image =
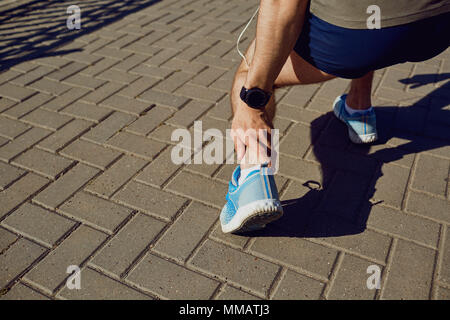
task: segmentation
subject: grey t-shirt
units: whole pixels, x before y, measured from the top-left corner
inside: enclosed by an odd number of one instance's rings
[[[450,0],[311,0],[310,9],[311,13],[323,20],[335,25],[342,27],[356,29],[363,29],[367,28],[367,19],[374,13],[367,13],[367,8],[372,5],[376,5],[380,8],[381,28],[405,24],[448,12],[450,11]],[[449,32],[447,29],[442,32]]]

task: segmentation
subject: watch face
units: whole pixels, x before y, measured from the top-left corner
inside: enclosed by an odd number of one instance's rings
[[[266,98],[266,94],[260,90],[256,89],[250,89],[247,94],[247,103],[252,106],[256,107],[264,105]]]

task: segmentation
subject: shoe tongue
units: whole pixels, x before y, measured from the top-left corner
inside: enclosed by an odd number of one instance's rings
[[[240,165],[238,165],[234,171],[232,175],[231,181],[234,186],[238,186],[238,181],[240,176],[241,170]]]

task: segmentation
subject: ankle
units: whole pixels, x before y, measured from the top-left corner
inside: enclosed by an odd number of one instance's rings
[[[346,98],[346,105],[352,109],[357,110],[367,110],[372,107],[370,96],[360,96],[352,95],[349,93]]]

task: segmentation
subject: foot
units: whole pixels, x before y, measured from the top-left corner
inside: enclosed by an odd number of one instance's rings
[[[337,97],[334,103],[334,113],[339,120],[343,121],[347,125],[348,129],[349,137],[352,142],[358,144],[366,143],[370,143],[376,141],[378,137],[376,127],[376,117],[375,113],[373,109],[362,114],[358,113],[351,116],[345,109],[345,100],[347,95],[345,93],[344,95]]]
[[[280,218],[283,214],[283,210],[279,198],[273,175],[269,175],[267,165],[261,165],[261,167],[248,174],[244,181],[239,185],[238,181],[240,176],[240,165],[236,168],[232,175],[232,178],[229,184],[229,189],[226,197],[227,201],[221,212],[220,218],[223,233],[236,233],[252,231],[264,228],[266,224]]]

